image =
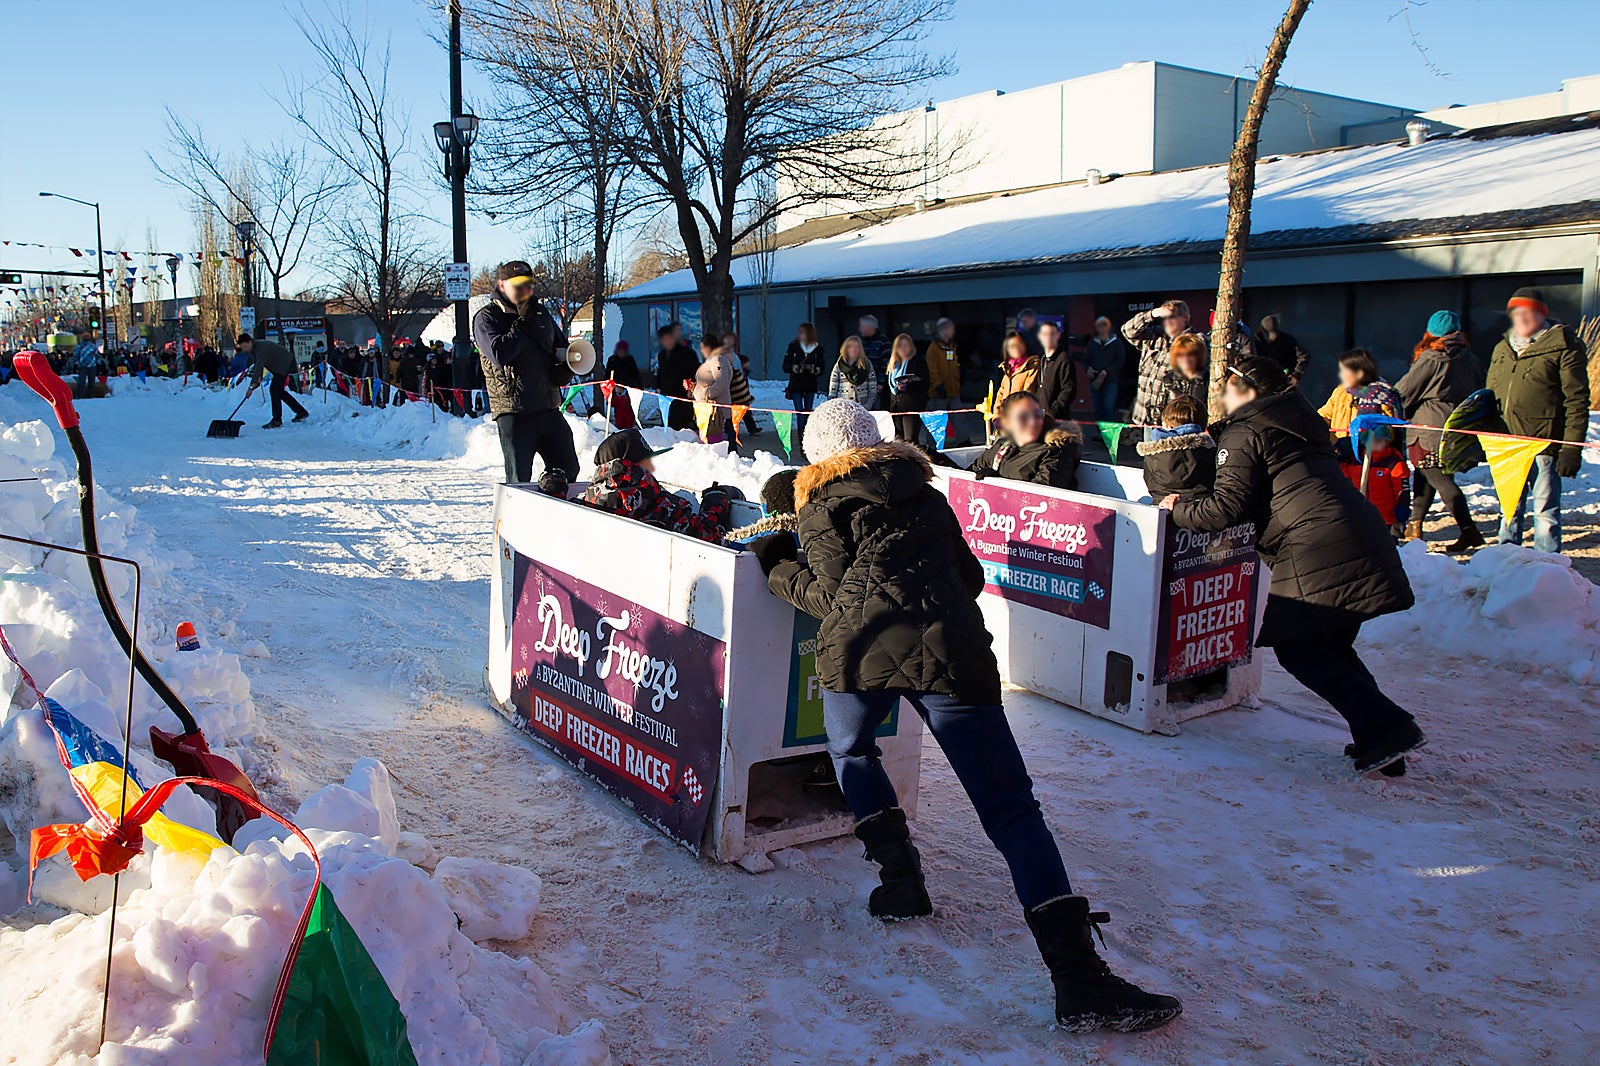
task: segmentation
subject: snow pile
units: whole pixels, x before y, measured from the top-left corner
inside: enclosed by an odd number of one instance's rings
[[[112,980],[113,994],[105,1048],[98,1048],[98,1024],[109,914],[74,915],[0,934],[0,968],[7,976],[0,1004],[8,1023],[0,1033],[0,1060],[45,1063],[101,1054],[101,1061],[156,1061],[148,1055],[177,1054],[204,1063],[257,1063],[279,967],[312,884],[312,859],[300,842],[263,838],[248,844],[242,854],[223,847],[204,860],[158,847],[148,860],[148,885],[126,893],[119,914]],[[531,963],[477,947],[459,929],[445,888],[372,837],[348,831],[306,830],[320,856],[325,881],[397,998],[419,1062],[446,1064],[549,1062],[602,1064],[609,1061],[603,1029],[594,1021],[576,1028],[545,973]]]
[[[37,826],[86,819],[43,717],[16,667],[0,657],[0,915],[0,1017],[0,1061],[24,1063],[156,1061],[176,1054],[209,1064],[257,1063],[277,974],[311,885],[313,862],[302,844],[269,820],[259,820],[207,856],[148,843],[121,878],[106,1045],[98,1036],[112,878],[79,882],[64,853],[41,864],[31,905],[24,900],[29,832]],[[418,1060],[431,1063],[609,1063],[604,1027],[572,1017],[547,976],[534,963],[480,948],[468,936],[520,938],[530,931],[538,908],[539,880],[530,871],[468,864],[464,875],[435,878],[400,856],[432,858],[432,844],[401,829],[385,766],[362,758],[344,782],[313,793],[295,815],[320,853],[326,881],[399,1001]],[[52,699],[114,746],[121,746],[129,667],[101,614],[83,561],[64,552],[0,542],[0,620],[20,660]],[[265,783],[254,765],[255,709],[239,657],[213,642],[232,628],[170,590],[173,569],[190,565],[188,553],[137,522],[135,509],[100,492],[101,547],[139,561],[143,574],[139,643],[199,719],[214,747]],[[31,418],[42,406],[13,388],[0,393],[0,531],[76,546],[81,543],[75,480],[48,425]],[[131,767],[146,788],[172,775],[142,744],[149,724],[176,729],[174,718],[141,680],[136,686]],[[180,789],[162,810],[168,818],[207,832],[215,831],[212,811],[198,796]],[[213,395],[169,381],[119,384],[119,388],[165,394],[198,411]],[[129,568],[107,564],[112,589],[131,622],[132,584]],[[200,622],[203,650],[178,653],[172,634],[185,618]],[[455,449],[470,435],[470,424],[440,418],[455,434],[418,445]],[[397,413],[365,422],[400,436],[410,430]]]
[[[1416,605],[1408,612],[1375,620],[1364,627],[1363,634],[1370,642],[1414,639],[1445,653],[1474,659],[1488,656],[1513,669],[1556,672],[1579,684],[1600,685],[1600,590],[1572,569],[1570,559],[1503,544],[1482,549],[1464,565],[1446,555],[1428,552],[1422,541],[1411,541],[1400,550],[1416,596]]]

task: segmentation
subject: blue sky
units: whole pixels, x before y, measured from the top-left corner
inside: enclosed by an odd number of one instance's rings
[[[5,0],[6,114],[0,145],[0,239],[93,247],[93,214],[75,205],[36,197],[41,188],[103,203],[106,247],[143,249],[147,224],[163,250],[187,250],[193,243],[189,209],[181,196],[159,182],[145,155],[162,151],[164,104],[201,123],[216,142],[265,141],[290,133],[292,126],[269,96],[303,63],[304,45],[280,0],[167,0],[143,7],[109,0]],[[1323,0],[1312,7],[1289,54],[1283,79],[1306,88],[1421,108],[1556,91],[1562,78],[1600,72],[1600,61],[1587,37],[1596,11],[1594,0],[1414,0]],[[952,55],[960,70],[925,93],[941,100],[993,88],[1013,90],[1148,59],[1242,74],[1259,60],[1285,0],[956,0],[951,19],[933,29],[931,48]],[[393,37],[395,93],[406,102],[429,168],[434,165],[430,123],[446,115],[446,59],[429,34],[442,31],[442,16],[425,0],[371,0],[371,19]],[[478,263],[522,253],[531,237],[514,226],[469,217],[469,248]],[[0,267],[84,269],[70,254],[0,246]],[[486,82],[467,72],[467,100],[481,116],[494,113]],[[436,190],[426,204],[444,247],[448,245],[448,196]],[[1405,11],[1428,56],[1417,53]]]

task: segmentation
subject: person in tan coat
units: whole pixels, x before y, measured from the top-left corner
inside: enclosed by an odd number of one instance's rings
[[[1003,346],[1002,377],[994,396],[994,410],[998,412],[1006,397],[1018,391],[1037,395],[1040,376],[1040,358],[1030,351],[1026,338],[1015,331],[1007,336]],[[992,426],[998,432],[998,420],[993,420]]]
[[[936,324],[934,338],[930,341],[925,354],[928,366],[929,405],[935,409],[952,407],[960,398],[961,388],[960,370],[955,338],[956,324],[948,318],[940,318]]]

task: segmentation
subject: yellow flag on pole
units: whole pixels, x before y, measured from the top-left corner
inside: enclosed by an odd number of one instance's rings
[[[1501,505],[1503,515],[1508,516],[1514,514],[1523,494],[1534,459],[1548,447],[1548,442],[1538,441],[1510,440],[1491,436],[1482,436],[1480,442],[1489,465],[1493,483]]]
[[[707,441],[710,422],[716,408],[715,403],[704,401],[694,401],[694,408],[695,418],[699,436],[702,442]]]

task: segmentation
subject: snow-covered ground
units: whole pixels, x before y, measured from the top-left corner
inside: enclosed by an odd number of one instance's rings
[[[216,657],[208,683],[207,715],[273,803],[319,829],[335,892],[406,1008],[426,1060],[514,1062],[598,1060],[608,1042],[616,1062],[1580,1062],[1592,1057],[1600,795],[1596,722],[1600,593],[1562,564],[1520,550],[1490,549],[1465,566],[1409,548],[1419,608],[1370,627],[1364,647],[1385,688],[1420,718],[1432,741],[1402,780],[1352,778],[1336,716],[1268,662],[1260,704],[1190,722],[1177,738],[1146,737],[1017,691],[1005,701],[1078,887],[1113,913],[1109,957],[1132,978],[1183,997],[1186,1014],[1166,1030],[1135,1037],[1069,1037],[1050,1030],[1048,984],[1003,872],[936,746],[927,742],[918,833],[938,912],[933,920],[883,927],[863,907],[873,876],[852,840],[779,852],[776,871],[757,876],[696,861],[520,735],[487,707],[482,691],[492,486],[500,460],[490,428],[409,408],[382,414],[314,398],[311,423],[267,434],[255,401],[242,439],[205,440],[205,425],[231,408],[225,397],[161,384],[83,405],[84,425],[108,497],[137,508],[127,551],[171,564],[151,583],[144,643],[172,671],[171,626],[190,618]],[[291,848],[261,840],[242,858],[213,857],[200,875],[160,857],[125,907],[118,969],[136,1003],[112,1007],[112,1036],[167,1051],[190,1029],[224,1049],[195,1061],[251,1062],[282,940],[306,878]],[[0,1061],[55,1062],[93,1053],[105,920],[22,903],[14,885],[0,906]],[[752,493],[776,458],[741,459],[688,443],[660,461],[664,478],[689,484],[731,480]],[[93,599],[69,583],[50,602],[82,627],[70,646],[44,639],[45,685],[74,664],[94,628]],[[0,625],[27,621],[33,580],[0,579]],[[0,427],[49,415],[15,384],[0,390]],[[84,654],[107,705],[118,706],[107,638]],[[75,543],[75,525],[59,485],[42,513],[47,531]],[[1577,489],[1588,506],[1600,481],[1592,462]],[[509,863],[538,877],[514,878],[474,861]],[[577,441],[592,448],[601,432],[573,420]],[[396,819],[384,820],[383,779],[391,780]],[[232,1034],[197,1017],[244,1018]],[[319,791],[350,776],[351,793]],[[38,429],[15,430],[41,451]]]

